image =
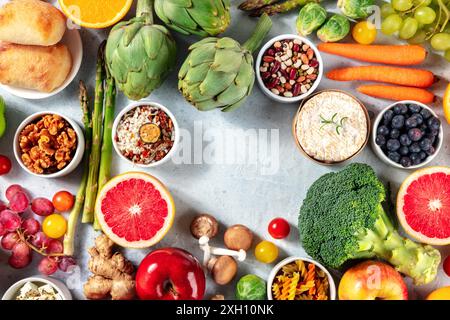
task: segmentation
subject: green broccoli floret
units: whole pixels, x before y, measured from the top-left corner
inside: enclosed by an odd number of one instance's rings
[[[326,174],[317,180],[310,188],[300,210],[299,223],[300,241],[308,254],[330,268],[338,269],[347,261],[353,259],[366,259],[376,257],[381,258],[391,263],[400,272],[413,278],[416,284],[425,284],[430,282],[435,278],[441,257],[439,251],[428,245],[422,245],[400,236],[393,226],[392,221],[383,208],[382,203],[386,198],[386,191],[384,186],[370,166],[356,163],[348,166],[340,172]]]

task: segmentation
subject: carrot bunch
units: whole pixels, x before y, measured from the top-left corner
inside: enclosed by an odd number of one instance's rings
[[[429,103],[433,102],[435,98],[434,94],[426,89],[436,82],[436,78],[434,74],[428,70],[390,66],[383,66],[372,65],[366,66],[353,67],[334,69],[327,73],[327,78],[338,81],[370,81],[387,83],[393,85],[362,85],[357,88],[358,92],[374,97],[398,101],[403,100],[413,100],[425,103]],[[323,43],[318,46],[320,51],[345,57],[367,62],[406,66],[415,65],[423,62],[426,57],[427,53],[423,47],[416,45],[368,45],[333,43]]]

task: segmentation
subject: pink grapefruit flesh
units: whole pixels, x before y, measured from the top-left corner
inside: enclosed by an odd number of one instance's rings
[[[400,223],[407,233],[412,237],[424,243],[435,245],[445,245],[450,244],[450,167],[443,167],[437,166],[418,170],[412,174],[405,180],[400,188],[397,199],[397,212]]]
[[[113,241],[121,246],[131,248],[144,248],[152,246],[161,240],[166,234],[172,225],[175,213],[175,207],[172,197],[164,185],[154,177],[145,173],[135,172],[130,172],[118,176],[109,181],[100,192],[97,198],[96,207],[96,215],[104,233]]]

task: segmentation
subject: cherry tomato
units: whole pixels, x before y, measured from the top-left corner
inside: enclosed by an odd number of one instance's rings
[[[61,237],[65,235],[67,228],[67,223],[64,217],[58,214],[54,214],[47,216],[42,223],[42,229],[45,235],[50,238],[55,239],[61,238]]]
[[[367,45],[371,44],[376,40],[377,32],[375,25],[367,21],[361,21],[355,25],[352,31],[352,35],[355,41],[361,44]]]
[[[52,200],[53,205],[57,211],[62,212],[66,212],[72,209],[72,208],[74,204],[74,196],[70,193],[67,191],[58,191],[54,196]]]
[[[275,239],[283,239],[287,237],[289,235],[290,231],[290,226],[288,222],[285,219],[281,218],[274,218],[270,223],[268,227],[268,231],[271,236]]]
[[[278,256],[278,249],[276,245],[269,241],[262,241],[256,246],[255,251],[255,256],[258,261],[269,264],[276,260]]]
[[[450,254],[449,257],[448,255],[444,261],[443,266],[443,268],[444,270],[448,277],[449,276],[450,278]]]
[[[3,155],[0,155],[0,176],[3,175],[4,175],[10,172],[12,165],[12,164],[9,158]]]

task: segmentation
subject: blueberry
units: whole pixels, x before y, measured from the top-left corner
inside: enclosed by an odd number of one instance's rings
[[[393,139],[398,139],[400,135],[400,131],[397,129],[392,129],[390,133],[390,137]]]
[[[437,137],[439,135],[440,131],[439,129],[433,129],[429,130],[430,134],[435,137]]]
[[[428,126],[425,124],[423,124],[418,127],[422,132],[426,132],[428,130]]]
[[[393,117],[391,124],[392,128],[400,129],[404,126],[405,118],[403,115],[397,115]]]
[[[376,144],[380,146],[384,146],[386,143],[386,139],[384,135],[377,135],[376,140],[375,139]]]
[[[409,157],[410,157],[411,161],[416,164],[415,162],[419,161],[419,163],[421,159],[420,158],[420,154],[418,153],[411,153]]]
[[[408,130],[408,137],[413,141],[418,141],[422,138],[424,134],[423,133],[420,129],[416,128],[413,128]]]
[[[397,163],[399,163],[401,157],[399,153],[395,152],[389,152],[388,154],[388,158],[393,161]]]
[[[425,138],[423,139],[419,142],[419,144],[420,146],[423,151],[425,151],[429,150],[432,146],[432,141],[430,139],[426,138]]]
[[[434,130],[439,130],[440,128],[441,123],[439,119],[435,117],[432,117],[427,120],[427,124],[429,128],[429,129]]]
[[[411,140],[408,136],[407,134],[402,134],[399,138],[400,143],[405,146],[407,146],[411,145],[412,141]]]
[[[427,158],[427,154],[423,151],[422,150],[419,154],[421,160],[423,160]]]
[[[397,151],[400,147],[401,146],[399,141],[396,139],[389,139],[386,144],[387,149],[390,151]]]
[[[416,120],[418,124],[418,125],[422,125],[424,122],[424,121],[423,117],[419,114],[415,114],[411,117],[414,117]]]
[[[409,148],[407,146],[404,146],[400,147],[400,148],[398,152],[400,153],[400,155],[405,156],[409,154]]]
[[[430,156],[434,154],[436,151],[434,147],[432,145],[429,150],[426,151],[426,154]]]
[[[398,115],[400,114],[404,114],[403,115],[407,113],[408,111],[408,107],[406,105],[402,104],[398,104],[394,106],[394,113]]]
[[[390,123],[390,122],[392,119],[394,115],[394,114],[393,110],[387,110],[383,115],[384,123],[386,124]]]
[[[400,160],[400,164],[404,167],[410,167],[412,164],[412,162],[410,158],[408,157],[402,157]]]
[[[412,153],[420,153],[418,152],[422,151],[420,147],[419,143],[415,142],[413,143],[409,146],[409,151]]]
[[[418,122],[416,118],[414,116],[410,116],[412,117],[407,118],[405,122],[406,129],[407,128],[414,128],[418,126]]]
[[[410,104],[409,107],[410,112],[414,113],[418,113],[420,112],[422,108],[418,105],[414,104]]]
[[[383,125],[382,125],[378,127],[377,134],[380,135],[388,135],[389,133],[389,128],[387,126]]]
[[[431,142],[432,145],[436,140],[436,136],[431,134],[432,133],[429,133],[425,135],[424,138],[425,139],[429,139]]]
[[[427,119],[431,117],[432,115],[432,114],[428,109],[424,109],[424,107],[420,112],[420,113],[424,119]]]

